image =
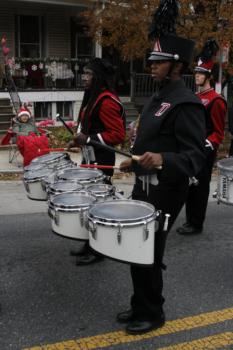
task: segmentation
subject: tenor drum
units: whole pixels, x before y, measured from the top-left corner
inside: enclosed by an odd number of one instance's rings
[[[73,162],[72,162],[68,153],[60,152],[52,152],[33,159],[31,162],[31,164],[35,164],[34,163],[38,164],[42,164],[46,166],[46,167],[59,169],[70,166]]]
[[[96,197],[86,191],[81,191],[79,192],[69,192],[51,196],[49,200],[49,204],[48,213],[51,219],[52,226],[52,230],[56,233],[67,238],[70,238],[80,240],[88,240],[89,238],[87,224],[87,211],[91,205],[96,202]]]
[[[93,185],[89,185],[86,187],[87,191],[93,194],[97,197],[97,201],[100,202],[102,202],[108,200],[112,200],[114,196],[115,192],[115,187],[111,185],[107,184],[91,184]]]
[[[226,204],[233,205],[233,158],[229,158],[223,159],[217,162],[218,172],[219,172],[218,176],[217,191],[217,197],[218,201]]]
[[[26,171],[24,174],[23,180],[26,191],[29,198],[35,200],[46,200],[47,198],[47,194],[42,183],[42,181],[53,173],[53,169],[43,168],[36,171]]]
[[[64,169],[57,173],[57,179],[60,180],[65,180],[74,181],[80,183],[84,185],[88,185],[92,184],[101,183],[104,181],[105,177],[102,171],[95,169],[72,168],[66,168],[68,169]]]
[[[108,257],[116,259],[125,262],[146,265],[154,264],[154,242],[155,232],[158,228],[158,222],[155,220],[157,215],[155,208],[152,205],[145,202],[134,200],[116,200],[118,201],[113,201],[98,203],[91,207],[88,212],[89,240],[90,246],[96,251]]]
[[[61,180],[57,181],[54,181],[56,182],[50,184],[47,188],[47,192],[49,196],[53,196],[59,194],[67,192],[78,192],[84,189],[83,185],[79,183],[73,182],[75,181],[71,181],[65,180],[67,181]]]
[[[25,171],[23,172],[32,171],[37,171],[43,169],[41,168],[45,168],[45,165],[41,163],[30,163],[29,165],[25,166],[23,170]]]

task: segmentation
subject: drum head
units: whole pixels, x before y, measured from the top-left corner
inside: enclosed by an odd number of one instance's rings
[[[28,171],[24,173],[24,180],[31,180],[42,179],[46,177],[47,176],[51,175],[52,171],[53,170],[44,167],[43,168],[36,171]]]
[[[113,193],[114,186],[107,184],[92,184],[94,185],[89,185],[87,188],[87,190],[95,195],[99,196]]]
[[[89,181],[98,179],[102,177],[103,177],[103,172],[99,170],[95,169],[90,169],[74,168],[70,168],[62,171],[57,175],[58,177],[59,178],[65,180],[71,180],[79,182]]]
[[[52,152],[54,153],[49,153],[33,159],[32,162],[33,163],[37,162],[40,163],[49,163],[59,161],[69,155],[61,152]]]
[[[93,204],[96,200],[96,197],[89,193],[84,191],[79,191],[81,192],[69,192],[55,195],[54,197],[50,199],[50,202],[54,207],[59,208],[74,208],[72,209],[79,208],[86,208]]]
[[[61,181],[57,181],[50,185],[50,190],[53,192],[61,192],[78,191],[83,189],[83,186],[80,184],[75,182],[69,181],[65,181],[59,180]]]
[[[45,165],[41,163],[30,163],[29,165],[24,167],[24,172],[31,171],[37,171],[43,169]]]
[[[153,217],[155,213],[155,209],[152,205],[145,202],[134,200],[118,200],[116,201],[110,201],[96,204],[89,210],[89,214],[91,218],[98,219],[102,221],[117,222],[121,223],[126,222],[132,222],[144,220]]]

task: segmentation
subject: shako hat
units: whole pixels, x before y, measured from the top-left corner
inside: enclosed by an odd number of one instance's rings
[[[213,39],[208,39],[203,48],[201,52],[198,57],[198,61],[197,65],[194,69],[194,72],[197,72],[205,74],[211,74],[215,65],[214,58],[219,50],[219,46],[215,40]]]
[[[159,6],[155,12],[153,16],[153,20],[149,32],[149,38],[155,40],[154,45],[153,51],[150,53],[149,60],[163,60],[180,61],[185,63],[189,63],[192,61],[195,42],[192,40],[181,37],[176,35],[175,25],[179,10],[178,0],[161,0]]]

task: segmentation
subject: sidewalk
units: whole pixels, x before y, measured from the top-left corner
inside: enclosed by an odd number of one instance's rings
[[[47,201],[37,201],[28,199],[23,183],[19,176],[17,181],[11,180],[4,180],[0,181],[0,195],[1,199],[0,204],[0,215],[12,215],[17,214],[36,213],[47,212]],[[10,164],[8,160],[9,152],[7,151],[0,151],[0,174],[23,174],[22,157],[19,156],[19,163],[22,165],[19,168],[16,163]],[[134,176],[127,174],[121,174],[118,178],[116,170],[116,174],[113,179],[113,183],[118,189],[123,190],[126,198],[130,196],[134,182]],[[213,176],[211,181],[209,201],[212,202],[217,200],[212,197],[212,193],[216,190],[217,184],[217,177]],[[71,159],[79,164],[81,160],[81,153],[70,153]],[[119,165],[120,163],[126,157],[119,155],[117,155],[116,165]]]

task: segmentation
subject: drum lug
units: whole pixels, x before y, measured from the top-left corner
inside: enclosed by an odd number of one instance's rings
[[[53,221],[54,219],[54,217],[52,212],[50,208],[48,208],[48,215]]]
[[[85,222],[84,217],[84,211],[80,211],[80,224],[83,228],[84,224],[84,220]]]
[[[90,223],[89,226],[89,230],[91,233],[94,240],[98,239],[97,238],[97,228],[95,220],[93,223],[92,221],[93,227],[90,226]]]
[[[26,191],[26,192],[30,193],[30,189],[28,183],[25,181],[23,181]]]
[[[120,224],[118,227],[117,237],[117,241],[120,246],[122,239],[122,227]]]
[[[147,222],[144,222],[143,238],[144,242],[145,241],[148,239],[149,235],[149,231],[147,227]]]
[[[55,212],[54,221],[57,226],[59,226],[59,214],[57,210],[55,208]]]

